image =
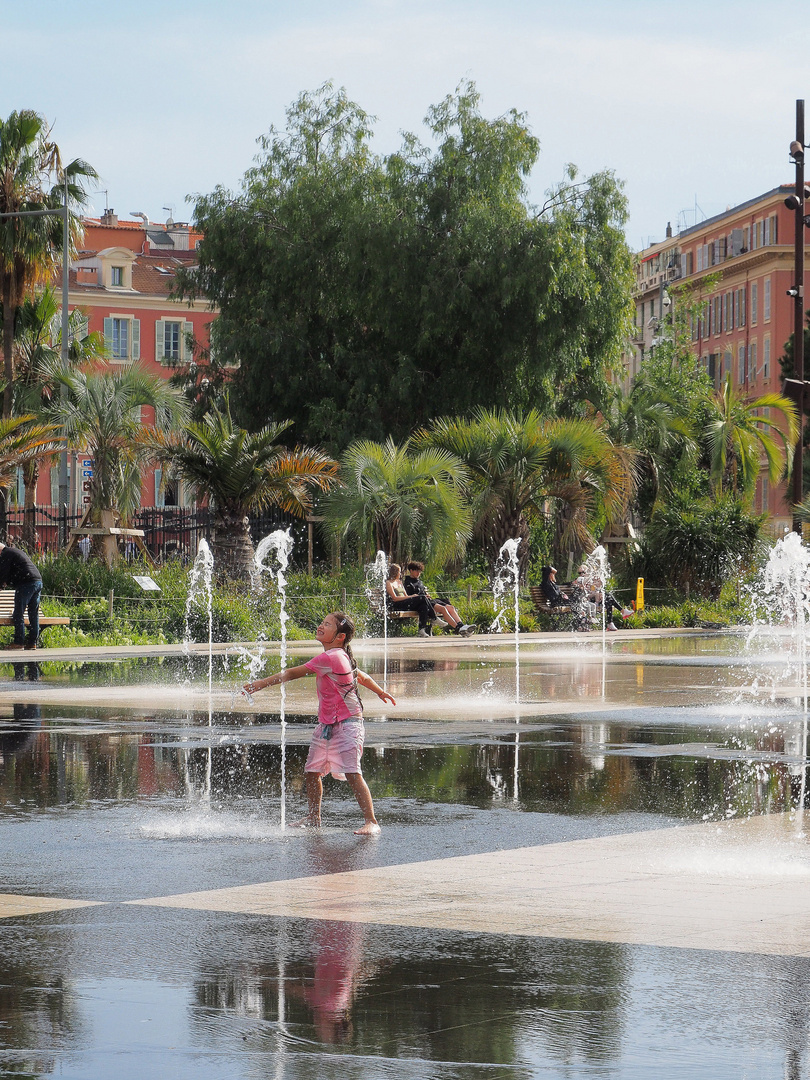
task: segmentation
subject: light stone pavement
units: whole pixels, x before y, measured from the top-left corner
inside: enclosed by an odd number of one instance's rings
[[[810,865],[802,860],[808,848],[797,823],[783,815],[728,823],[691,826],[518,849],[134,901],[136,905],[427,928],[737,952],[810,956]]]

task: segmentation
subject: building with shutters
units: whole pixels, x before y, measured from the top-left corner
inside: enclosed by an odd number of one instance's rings
[[[190,304],[169,299],[179,266],[194,265],[196,245],[202,237],[187,224],[170,221],[160,225],[143,221],[120,221],[111,209],[98,219],[85,218],[84,242],[71,265],[69,276],[69,300],[71,310],[78,308],[86,314],[88,331],[103,333],[111,365],[125,365],[138,362],[150,372],[169,378],[172,362],[189,360],[196,345],[207,347],[209,326],[215,315],[204,300]],[[191,504],[190,494],[175,483],[163,484],[160,471],[148,470],[143,475],[142,507]],[[80,513],[86,497],[86,465],[78,455],[69,455],[70,514]],[[54,467],[49,474],[44,469],[36,502],[41,506],[58,506],[58,470]]]
[[[779,360],[793,331],[794,301],[787,293],[793,284],[795,212],[786,208],[784,199],[794,191],[793,185],[782,185],[674,235],[669,225],[664,240],[638,253],[635,291],[635,326],[632,346],[625,354],[625,378],[629,383],[637,374],[644,356],[657,345],[662,324],[678,300],[677,285],[692,284],[692,299],[700,302],[699,314],[691,322],[692,346],[718,388],[728,374],[738,389],[751,398],[770,392],[781,392],[782,378]],[[791,524],[791,517],[784,486],[774,489],[763,475],[758,482],[754,510],[771,514],[775,534]]]

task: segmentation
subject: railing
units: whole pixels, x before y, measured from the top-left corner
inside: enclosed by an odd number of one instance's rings
[[[202,538],[210,543],[213,526],[213,513],[207,508],[153,507],[141,509],[129,522],[130,527],[143,530],[145,544],[152,558],[159,562],[175,557],[185,561],[194,558]],[[33,511],[37,552],[57,553],[67,545],[73,528],[77,528],[81,522],[81,514],[60,513],[55,507],[37,507]],[[306,561],[306,523],[280,510],[270,510],[250,516],[250,533],[254,543],[276,529],[291,527],[296,541],[297,562]],[[24,528],[24,510],[15,506],[6,511],[6,528],[8,540],[15,543],[22,540]],[[130,541],[121,544],[121,553],[128,561],[137,558],[136,546]]]

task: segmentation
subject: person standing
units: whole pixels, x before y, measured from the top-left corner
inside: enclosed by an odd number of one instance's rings
[[[308,816],[295,825],[320,827],[323,790],[322,777],[331,773],[335,779],[347,781],[365,818],[363,826],[354,832],[358,835],[374,835],[380,832],[373,806],[372,797],[361,771],[364,734],[362,705],[358,693],[358,684],[372,691],[384,702],[396,703],[393,697],[366,674],[357,668],[350,645],[355,629],[352,619],[343,612],[332,612],[323,619],[316,632],[316,637],[322,647],[322,653],[303,664],[243,685],[243,690],[250,695],[265,688],[312,675],[316,675],[316,689],[319,703],[318,720],[305,766]]]
[[[15,632],[13,644],[6,647],[11,650],[37,649],[39,634],[39,608],[42,585],[41,574],[27,554],[14,546],[0,543],[0,588],[13,588],[15,592],[13,615],[13,621]],[[29,624],[27,640],[25,630],[25,614],[27,608]]]

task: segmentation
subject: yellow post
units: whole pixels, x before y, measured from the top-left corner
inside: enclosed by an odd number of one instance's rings
[[[644,610],[644,579],[640,577],[637,580],[637,587],[635,608],[636,612],[640,612]]]

